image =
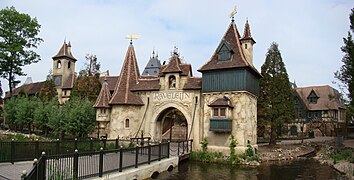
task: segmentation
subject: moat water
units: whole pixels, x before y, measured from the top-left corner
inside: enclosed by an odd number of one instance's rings
[[[263,162],[261,166],[257,167],[251,167],[235,166],[215,164],[208,164],[188,161],[180,163],[179,167],[170,172],[165,172],[160,174],[156,179],[183,180],[232,180],[237,179],[243,180],[243,179],[247,180],[266,179],[273,180],[280,179],[278,180],[309,179],[317,179],[321,180],[334,179],[345,179],[342,175],[329,166],[321,164],[313,159],[300,159],[302,160],[297,160],[282,162]]]

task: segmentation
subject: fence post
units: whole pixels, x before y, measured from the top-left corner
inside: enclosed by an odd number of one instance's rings
[[[73,179],[78,179],[78,151],[79,150],[75,149],[73,165]],[[76,140],[75,141],[76,143]]]
[[[56,144],[56,155],[59,155],[60,153],[60,139],[57,139]]]
[[[10,160],[12,164],[14,164],[15,152],[15,144],[14,139],[12,139],[11,144],[11,151]]]
[[[178,141],[177,156],[179,156],[180,152],[180,142]]]
[[[152,163],[151,162],[151,145],[152,144],[148,143],[148,164]]]
[[[120,152],[119,165],[119,172],[122,172],[122,168],[123,156],[123,146],[120,147]]]
[[[77,150],[78,149],[77,144],[77,138],[75,138],[74,145],[74,149]]]
[[[103,156],[104,152],[103,154],[103,149],[101,146],[100,150],[99,161],[99,177],[102,177],[103,175]]]
[[[93,140],[94,139],[90,138],[90,152],[94,151],[93,150]]]
[[[107,139],[105,139],[107,138],[103,139],[103,144],[104,142],[103,146],[104,144],[103,149],[106,150],[106,143]]]
[[[161,142],[160,140],[159,144],[158,157],[159,162],[161,159]]]
[[[25,180],[27,175],[27,171],[25,170],[23,170],[21,174],[21,180]]]
[[[39,143],[38,139],[36,139],[35,144],[35,158],[39,158]]]
[[[42,167],[44,168],[40,169],[39,170],[39,166],[37,166],[38,169],[36,170],[41,172],[39,174],[41,175],[37,175],[40,177],[37,179],[46,179],[46,164],[47,158],[45,152],[42,152],[42,162],[43,160],[42,164],[43,163]]]
[[[135,160],[135,168],[138,168],[138,162],[139,150],[139,146],[137,143],[136,147]]]
[[[168,141],[167,146],[168,144],[167,149],[167,158],[171,157],[170,156],[170,141]]]

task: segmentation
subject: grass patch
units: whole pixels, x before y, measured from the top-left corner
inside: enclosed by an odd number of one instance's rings
[[[354,150],[350,148],[344,148],[339,150],[335,152],[334,151],[331,155],[330,153],[331,160],[332,159],[334,164],[335,164],[339,161],[344,160],[351,162],[349,163],[354,163],[354,155],[353,157]]]

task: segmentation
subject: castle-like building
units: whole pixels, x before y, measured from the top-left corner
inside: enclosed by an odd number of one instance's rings
[[[119,76],[106,76],[99,95],[94,105],[97,113],[96,118],[100,134],[107,134],[108,138],[125,137],[136,137],[141,135],[148,136],[155,140],[182,140],[193,139],[193,148],[200,149],[200,143],[207,138],[209,150],[229,153],[230,138],[234,136],[237,141],[236,152],[243,153],[249,144],[257,149],[257,97],[259,93],[259,80],[261,76],[253,64],[253,46],[255,42],[251,35],[250,27],[248,21],[245,24],[243,36],[241,36],[233,19],[230,24],[212,56],[198,71],[202,73],[202,77],[195,77],[192,73],[192,66],[181,61],[178,51],[174,50],[168,62],[161,65],[154,54],[141,76],[133,44],[129,45]],[[75,62],[70,57],[67,62]]]

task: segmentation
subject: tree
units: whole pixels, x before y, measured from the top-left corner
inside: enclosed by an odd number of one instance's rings
[[[40,92],[40,97],[42,100],[43,101],[49,101],[54,97],[56,97],[57,93],[54,82],[52,74],[52,70],[50,70],[46,80],[44,83],[44,85]]]
[[[273,42],[268,50],[265,61],[261,68],[261,73],[263,77],[260,81],[260,95],[258,101],[258,119],[260,125],[269,125],[271,129],[270,145],[275,145],[276,143],[277,134],[283,125],[284,123],[288,123],[293,121],[295,113],[294,106],[294,101],[291,87],[285,65],[282,60],[281,54],[278,48],[278,43]]]
[[[0,76],[8,80],[10,96],[12,96],[13,83],[15,75],[21,76],[26,75],[22,70],[23,66],[38,62],[40,60],[40,56],[32,49],[37,47],[43,40],[37,36],[40,30],[40,26],[36,18],[31,18],[29,15],[17,12],[14,7],[7,8],[0,10]]]
[[[79,75],[80,76],[95,76],[99,75],[100,69],[100,64],[101,63],[97,62],[97,58],[96,55],[88,54],[85,57],[86,61],[84,69],[80,70]]]
[[[349,105],[354,108],[354,79],[353,81],[354,73],[354,41],[352,35],[353,32],[354,34],[354,8],[351,8],[351,13],[349,17],[350,23],[350,31],[349,29],[347,38],[343,38],[344,44],[345,45],[341,47],[341,50],[344,54],[342,60],[343,64],[339,71],[335,72],[335,78],[336,78],[342,82],[348,90]]]
[[[38,105],[38,99],[36,96],[30,97],[21,96],[16,98],[17,102],[16,107],[16,116],[15,114],[16,119],[15,122],[18,128],[19,126],[21,131],[22,129],[23,131],[23,127],[26,126],[30,134],[32,131],[32,125],[34,121],[34,112]]]
[[[54,112],[58,111],[56,110],[58,106],[58,102],[56,98],[53,98],[49,101],[43,101],[38,103],[38,107],[35,109],[34,114],[34,124],[36,128],[41,129],[45,136],[47,136],[50,128],[49,127],[49,117],[53,110]]]
[[[16,101],[16,97],[13,97],[6,101],[6,103],[4,105],[4,114],[5,122],[9,127],[10,129],[17,130],[16,123],[15,125],[16,115],[16,106],[17,102]]]
[[[90,102],[94,102],[99,94],[101,88],[101,84],[97,76],[79,76],[75,81],[74,86],[72,92],[72,97],[74,97],[83,98],[92,101]]]

